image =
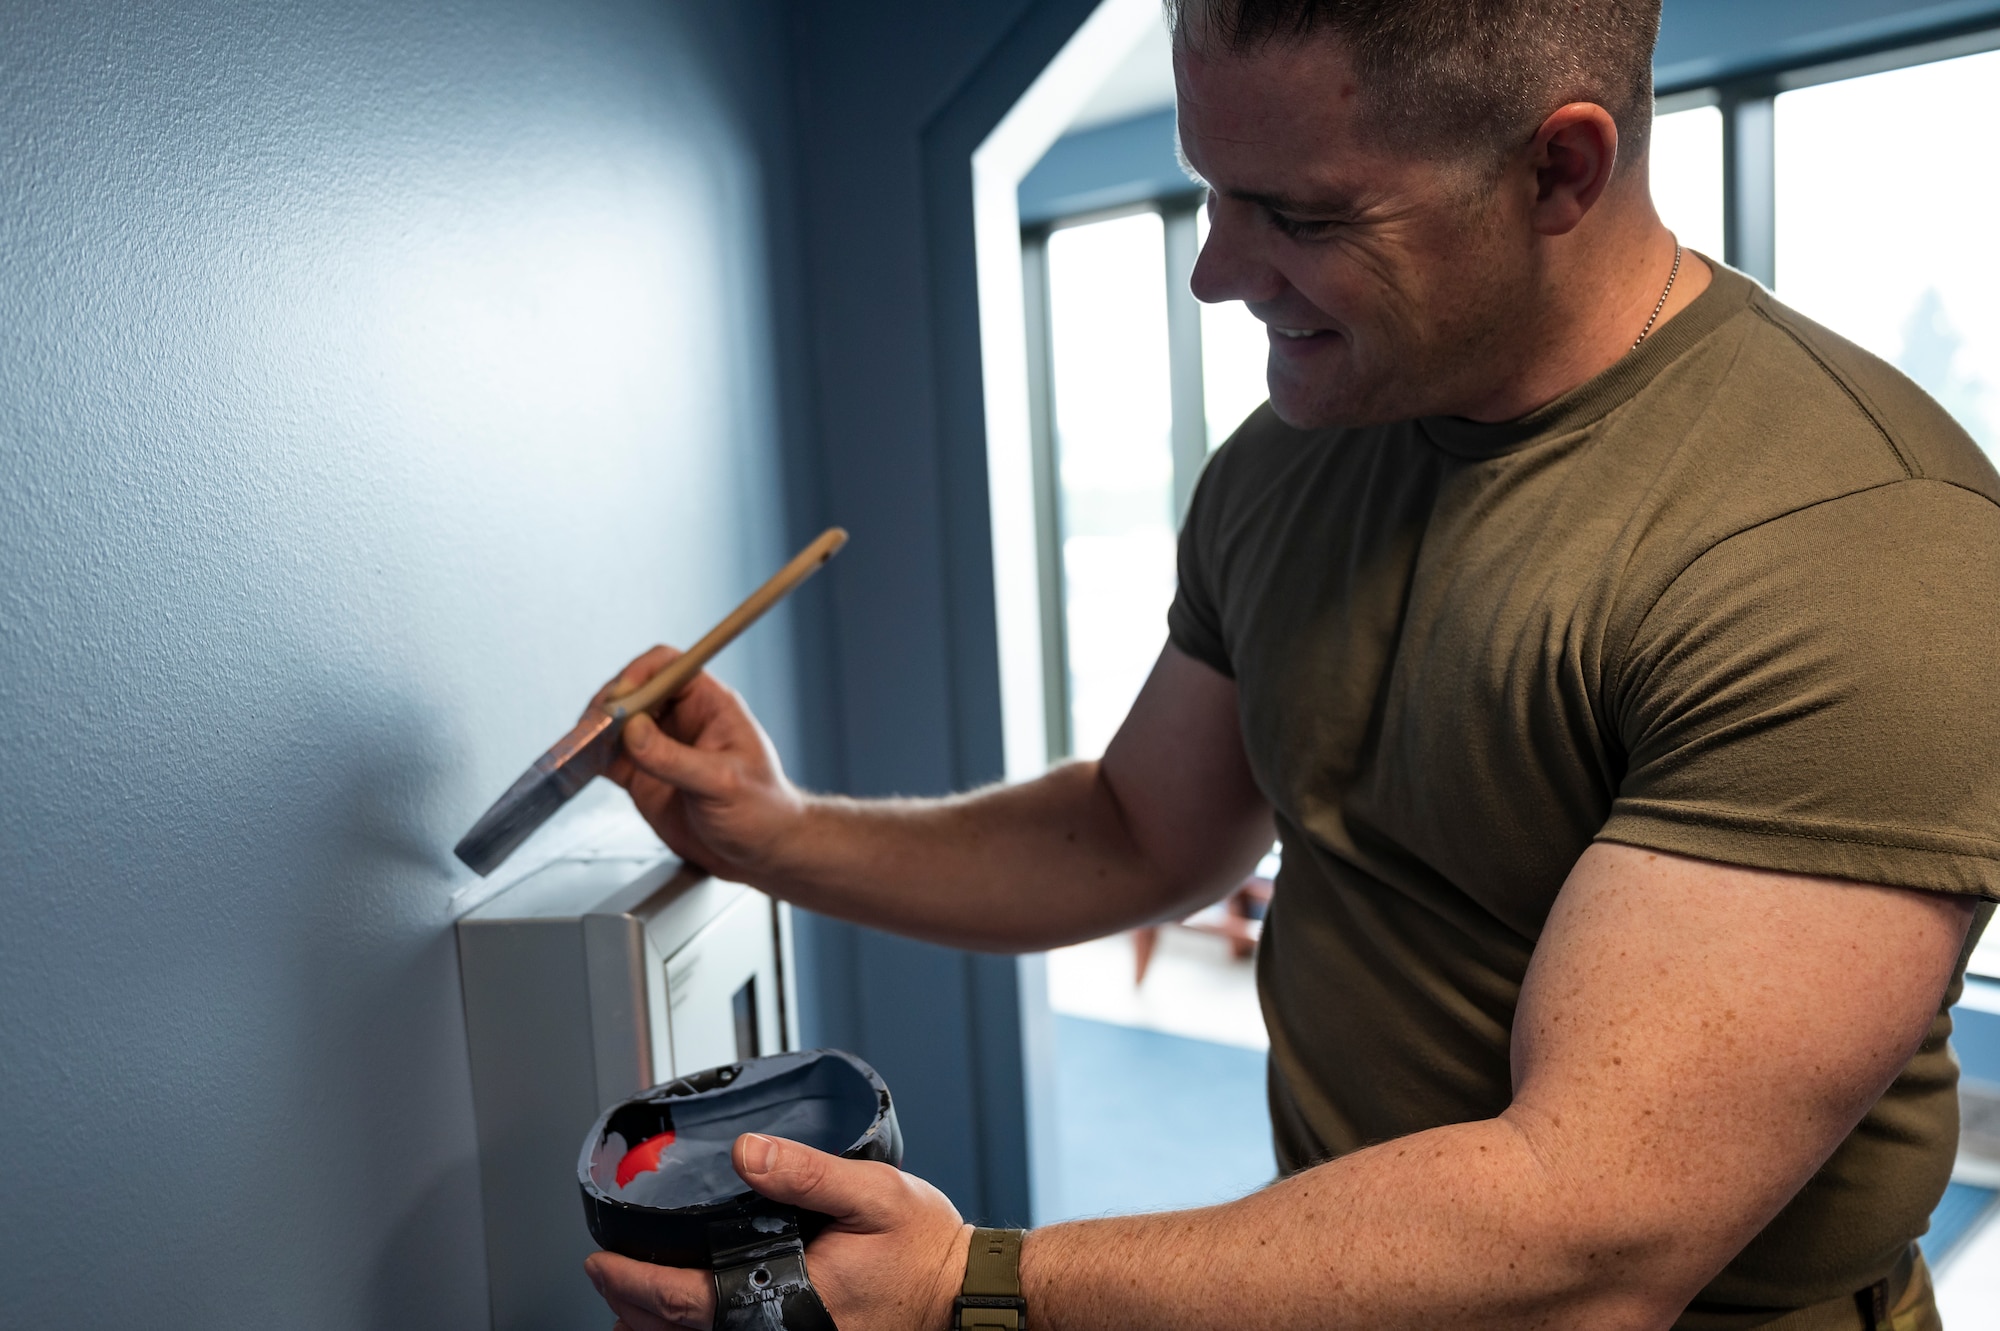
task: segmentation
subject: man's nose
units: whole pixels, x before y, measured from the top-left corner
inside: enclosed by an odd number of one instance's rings
[[[1218,198],[1209,205],[1210,229],[1192,270],[1190,288],[1196,299],[1207,304],[1237,300],[1255,303],[1274,301],[1286,288],[1286,280],[1262,253],[1254,205]]]

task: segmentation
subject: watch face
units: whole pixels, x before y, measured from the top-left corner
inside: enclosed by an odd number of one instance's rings
[[[710,1265],[710,1222],[795,1216],[808,1238],[827,1223],[827,1217],[773,1204],[745,1187],[731,1165],[734,1138],[750,1131],[796,1140],[833,1154],[901,1165],[902,1142],[888,1089],[876,1072],[859,1058],[836,1049],[777,1054],[715,1068],[658,1086],[609,1108],[594,1124],[579,1153],[578,1179],[590,1232],[601,1247],[638,1259],[677,1266]]]

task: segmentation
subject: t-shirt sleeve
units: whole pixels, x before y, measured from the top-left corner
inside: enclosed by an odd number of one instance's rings
[[[1177,543],[1177,589],[1167,615],[1170,645],[1231,679],[1235,676],[1224,642],[1220,604],[1216,594],[1219,571],[1215,566],[1224,473],[1229,443],[1211,457],[1198,482]]]
[[[1628,761],[1601,839],[1754,867],[2000,899],[2000,526],[2000,509],[1980,493],[1921,478],[1852,494],[1774,519],[1718,544],[1684,569],[1639,623],[1608,708]]]

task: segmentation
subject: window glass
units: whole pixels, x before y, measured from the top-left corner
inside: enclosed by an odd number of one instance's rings
[[[1776,104],[1777,294],[1800,311],[1900,367],[1938,400],[1992,454],[2000,441],[2000,266],[1993,247],[2000,214],[2000,169],[1996,169],[1993,144],[2000,133],[2000,51],[1811,87],[1780,95]]]
[[[1681,243],[1721,261],[1724,245],[1723,162],[1723,124],[1720,110],[1710,105],[1656,117],[1649,152],[1651,186],[1656,210]]]
[[[1047,249],[1053,398],[1060,495],[1061,552],[1072,753],[1082,757],[1099,756],[1127,712],[1165,640],[1165,614],[1176,584],[1164,231],[1159,215],[1146,213],[1059,229],[1050,236]]]
[[[1266,378],[1268,343],[1265,325],[1251,315],[1241,300],[1200,306],[1203,387],[1208,444],[1211,451],[1225,441],[1249,413],[1266,400],[1268,393]],[[1204,208],[1197,216],[1198,242],[1205,245],[1209,222]]]

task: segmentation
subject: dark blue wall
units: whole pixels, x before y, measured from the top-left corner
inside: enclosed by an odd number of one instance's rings
[[[804,251],[810,277],[813,406],[828,516],[856,533],[835,591],[839,788],[858,794],[929,794],[970,787],[1001,775],[1001,750],[969,202],[969,154],[1091,10],[1090,0],[885,0],[871,4],[800,0],[794,8]],[[995,1221],[1028,1219],[1027,1162],[1014,962],[973,956],[821,921],[808,921],[804,935],[817,1038],[859,1050],[885,1072],[905,1121],[910,1167],[940,1185],[969,1215]]]
[[[469,879],[448,848],[491,798],[558,733],[611,666],[658,636],[695,634],[773,567],[814,507],[809,467],[786,465],[785,333],[798,323],[797,276],[766,220],[793,216],[782,22],[774,0],[503,0],[415,5],[359,0],[271,6],[180,0],[5,0],[0,12],[0,1141],[0,1325],[178,1328],[484,1327],[485,1277],[450,899]],[[721,663],[792,753],[808,761],[788,615],[758,628]]]

